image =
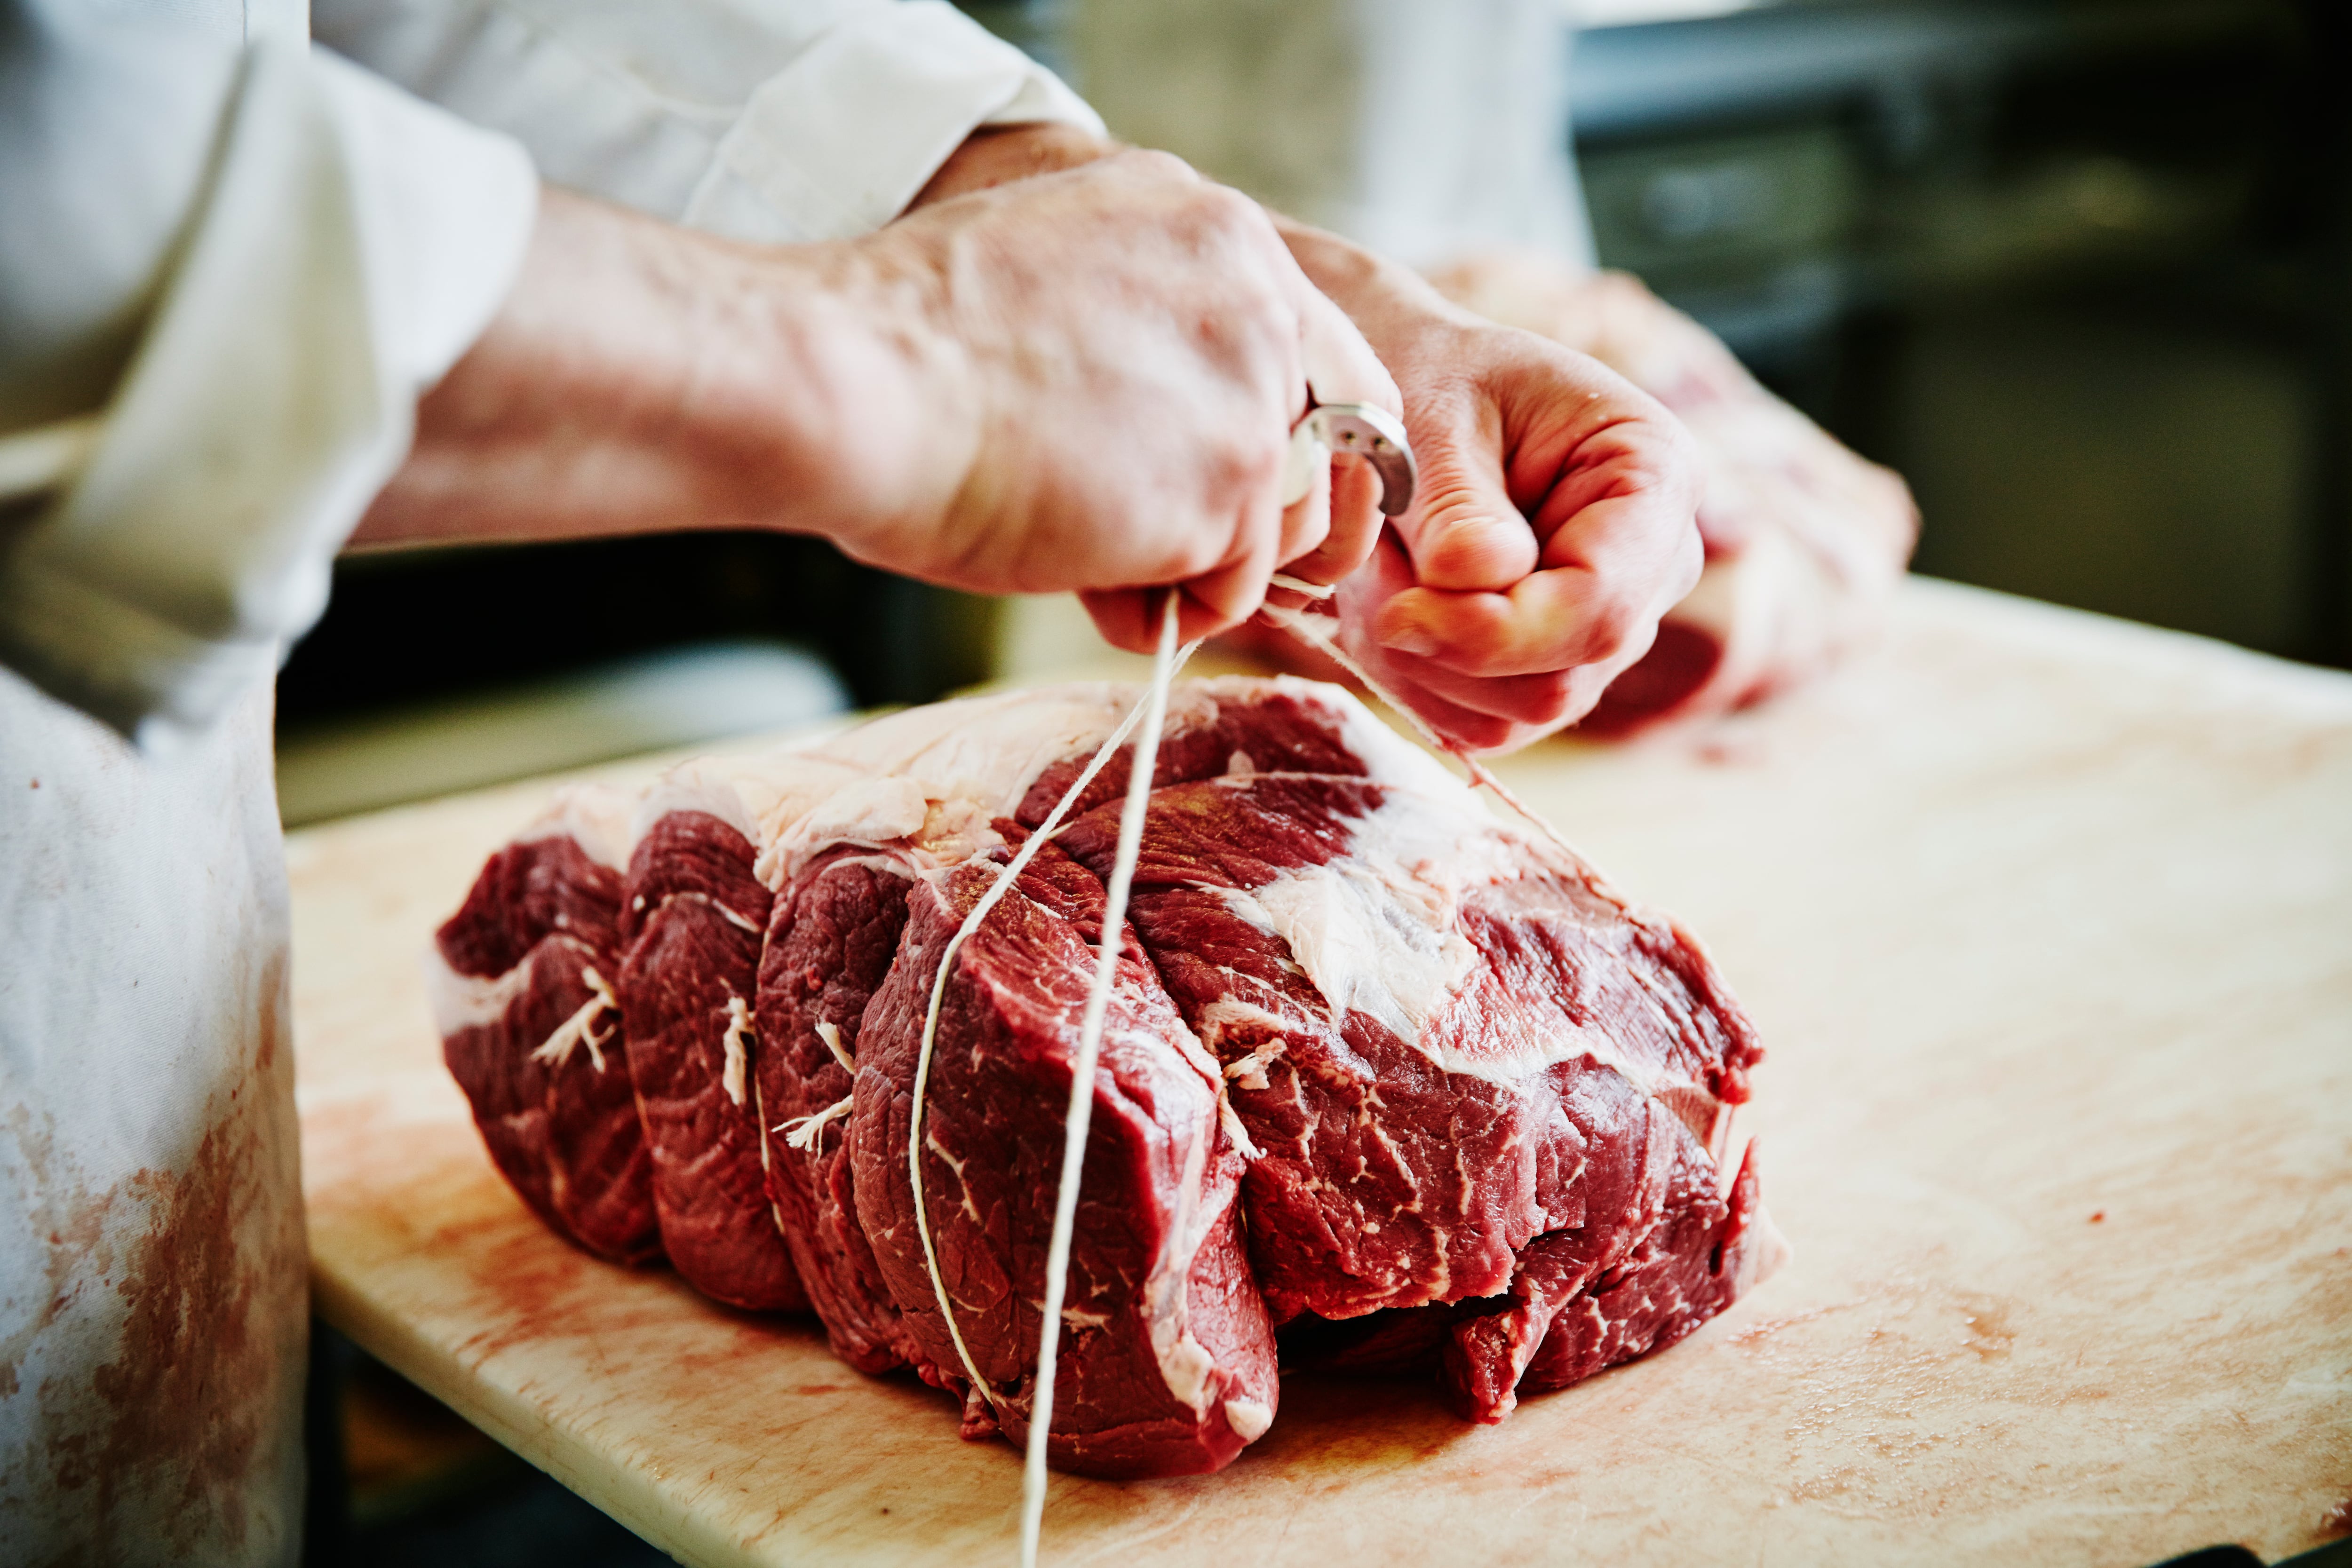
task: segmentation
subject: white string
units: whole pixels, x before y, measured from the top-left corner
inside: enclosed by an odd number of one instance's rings
[[[935,973],[918,1053],[910,1111],[908,1167],[915,1219],[936,1301],[970,1383],[996,1408],[997,1392],[981,1374],[963,1337],[938,1262],[922,1190],[922,1116],[944,992],[954,956],[1062,823],[1069,810],[1140,722],[1104,908],[1096,966],[1082,1021],[1066,1120],[1063,1158],[1045,1266],[1045,1291],[1024,1465],[1021,1552],[1022,1568],[1035,1568],[1040,1542],[1060,1336],[1076,1215],[1103,1031],[1112,989],[1171,685],[1199,643],[1176,647],[1180,594],[1171,591],[1165,608],[1150,690],[1111,734],[1051,812],[1007,862],[945,946]],[[1261,612],[1328,654],[1411,724],[1430,745],[1460,759],[1475,784],[1485,786],[1562,848],[1575,853],[1559,833],[1471,757],[1434,731],[1414,710],[1397,698],[1303,613],[1268,603]],[[1322,601],[1335,591],[1277,574],[1271,584]],[[836,1106],[792,1126],[794,1133],[809,1138],[846,1106]]]
[[[1063,822],[1065,816],[1152,706],[1155,695],[1163,706],[1168,686],[1200,644],[1195,641],[1176,653],[1171,662],[1163,656],[1155,667],[1153,694],[1138,702],[1104,743],[1049,814],[1005,865],[943,949],[932,984],[915,1069],[908,1140],[908,1169],[916,1227],[936,1300],[966,1375],[993,1408],[998,1404],[994,1389],[982,1375],[964,1341],[940,1267],[924,1203],[921,1157],[924,1102],[943,998],[954,956]],[[1171,592],[1162,641],[1175,625],[1176,595]]]
[[[1047,1483],[1046,1464],[1066,1278],[1101,1040],[1122,946],[1124,921],[1150,795],[1171,685],[1177,664],[1178,591],[1171,590],[1166,604],[1144,722],[1136,740],[1111,873],[1108,881],[1096,966],[1083,1018],[1072,1080],[1055,1209],[1045,1266],[1045,1293],[1024,1470],[1021,1563],[1024,1568],[1035,1568]]]

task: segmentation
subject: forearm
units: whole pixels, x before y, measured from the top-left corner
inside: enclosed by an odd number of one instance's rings
[[[751,249],[681,231],[551,189],[515,293],[481,341],[419,405],[413,452],[352,537],[352,549],[474,541],[525,541],[682,529],[759,527],[835,534],[870,497],[842,497],[841,441],[857,441],[851,386],[876,392],[919,371],[923,350],[895,336],[880,354],[838,318],[844,285],[887,287],[847,245]],[[1077,166],[1117,151],[1117,145],[1068,124],[1043,123],[977,131],[923,188],[908,210],[1027,177]]]
[[[676,529],[751,527],[834,532],[890,497],[837,495],[860,441],[858,412],[943,369],[921,363],[931,344],[873,328],[887,312],[856,311],[845,301],[887,294],[894,284],[852,245],[751,248],[690,233],[558,191],[548,192],[520,278],[487,333],[419,405],[413,453],[352,537],[354,547],[570,538]]]
[[[969,136],[908,204],[908,211],[1028,177],[1074,168],[1120,151],[1120,145],[1075,126],[1053,122],[982,128]]]
[[[1410,340],[1424,336],[1433,320],[1475,324],[1475,319],[1439,294],[1418,272],[1328,232],[1275,213],[1275,223],[1298,266],[1318,288],[1344,310],[1384,360]]]

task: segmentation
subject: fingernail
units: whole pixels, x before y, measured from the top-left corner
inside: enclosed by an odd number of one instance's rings
[[[1413,656],[1428,656],[1437,651],[1439,643],[1435,636],[1417,622],[1408,621],[1378,632],[1378,641],[1386,648]]]

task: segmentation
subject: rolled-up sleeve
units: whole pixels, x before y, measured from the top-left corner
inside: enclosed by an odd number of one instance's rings
[[[940,0],[680,0],[655,6],[624,0],[316,0],[312,20],[319,40],[471,121],[517,137],[550,182],[730,237],[774,244],[838,239],[869,232],[896,216],[968,135],[980,126],[1058,121],[1101,133],[1101,121],[1060,79]]]
[[[512,140],[467,126],[322,52],[282,38],[219,47],[217,69],[198,68],[211,40],[163,37],[174,79],[215,81],[213,102],[142,100],[138,59],[159,46],[156,35],[71,34],[19,47],[11,67],[36,124],[14,126],[7,180],[39,208],[47,267],[0,267],[1,376],[8,391],[77,385],[76,361],[103,363],[95,405],[42,409],[21,402],[6,423],[20,432],[26,413],[94,416],[97,441],[84,469],[62,494],[0,511],[0,661],[61,698],[150,743],[207,724],[278,662],[324,606],[332,556],[409,445],[415,402],[478,336],[513,283],[535,214],[537,183],[527,155]],[[126,238],[109,184],[152,166],[187,170],[173,221]],[[69,296],[75,273],[112,276],[116,299],[73,298],[88,330],[41,341],[46,294]],[[79,130],[96,122],[121,131],[100,162]],[[185,157],[191,135],[211,156]]]

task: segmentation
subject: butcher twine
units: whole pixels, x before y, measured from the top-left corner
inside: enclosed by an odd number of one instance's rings
[[[1022,1552],[1023,1568],[1035,1568],[1046,1482],[1046,1448],[1051,1422],[1062,1309],[1085,1143],[1090,1121],[1100,1040],[1121,946],[1124,918],[1172,680],[1200,644],[1176,645],[1180,591],[1171,590],[1167,597],[1150,691],[1107,739],[1054,809],[1005,865],[943,949],[932,985],[916,1064],[908,1138],[908,1167],[917,1229],[934,1294],[968,1378],[994,1408],[997,1394],[980,1372],[961,1333],[939,1263],[923,1198],[922,1113],[944,992],[954,956],[1059,827],[1067,812],[1140,722],[1103,917],[1102,933],[1082,1024],[1066,1123],[1065,1148],[1047,1259],[1038,1364],[1024,1467]]]
[[[916,1224],[934,1295],[967,1377],[994,1408],[997,1394],[977,1367],[961,1333],[940,1270],[923,1198],[922,1113],[940,1012],[953,957],[1057,829],[1074,804],[1141,721],[1124,802],[1093,975],[1082,1022],[1065,1126],[1065,1143],[1047,1256],[1036,1375],[1024,1461],[1021,1552],[1022,1568],[1036,1568],[1047,1479],[1047,1457],[1066,1277],[1101,1040],[1122,944],[1124,923],[1172,680],[1200,644],[1176,645],[1180,590],[1167,595],[1150,690],[1103,744],[1044,821],[1011,858],[944,947],[931,988],[914,1075],[908,1141],[908,1168]],[[1414,727],[1427,743],[1462,761],[1474,784],[1485,787],[1570,855],[1576,852],[1551,824],[1517,798],[1473,756],[1441,736],[1301,612],[1267,602],[1260,613],[1327,653]],[[1276,573],[1270,586],[1326,600],[1336,591]]]
[[[595,1070],[600,1075],[606,1067],[599,1046],[612,1037],[613,1026],[608,1025],[603,1034],[595,1033],[594,1023],[601,1012],[618,1012],[618,1005],[613,990],[592,966],[583,965],[579,974],[582,981],[593,995],[542,1043],[531,1051],[530,1060],[551,1067],[562,1068],[577,1045],[585,1044]]]

